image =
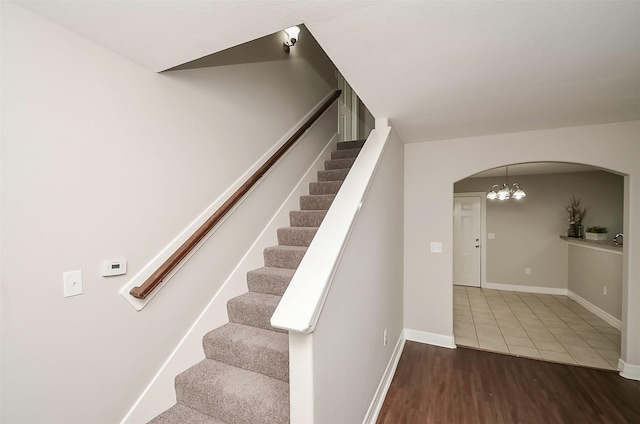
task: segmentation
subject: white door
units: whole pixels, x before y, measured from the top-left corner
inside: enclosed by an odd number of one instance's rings
[[[338,81],[338,89],[343,90],[339,100],[339,121],[338,130],[340,138],[340,141],[350,141],[358,139],[359,129],[358,127],[359,123],[359,100],[357,95],[353,90],[348,83],[340,73],[337,73]]]
[[[454,234],[453,251],[454,255],[453,260],[454,267],[453,274],[454,284],[467,286],[480,287],[481,276],[480,272],[481,266],[480,242],[481,228],[481,197],[454,197]]]

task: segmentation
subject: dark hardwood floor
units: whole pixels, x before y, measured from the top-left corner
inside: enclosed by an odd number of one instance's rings
[[[448,349],[407,341],[390,388],[378,418],[377,424],[448,423],[640,423],[640,382],[623,378],[616,372],[553,363],[463,348]]]

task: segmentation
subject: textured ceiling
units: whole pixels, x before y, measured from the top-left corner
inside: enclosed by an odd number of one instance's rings
[[[540,129],[623,121],[640,119],[640,1],[427,1],[381,0],[345,1],[300,0],[218,1],[163,0],[159,1],[25,0],[18,3],[154,71],[161,71],[299,23],[304,23],[375,116],[388,118],[406,143]]]

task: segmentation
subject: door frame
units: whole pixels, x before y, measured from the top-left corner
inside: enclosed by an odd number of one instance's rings
[[[486,284],[486,245],[487,241],[486,230],[486,192],[465,192],[461,193],[454,193],[454,198],[473,197],[480,197],[480,288],[483,288]],[[452,247],[452,253],[453,251],[453,245]]]
[[[340,141],[347,141],[358,140],[359,136],[359,98],[347,81],[340,72],[336,70],[337,88],[342,91],[339,99],[338,122],[338,130]],[[346,109],[348,114],[342,114]]]

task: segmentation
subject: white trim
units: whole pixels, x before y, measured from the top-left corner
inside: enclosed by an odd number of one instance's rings
[[[281,217],[291,210],[291,202],[295,203],[297,198],[308,191],[308,183],[314,180],[315,173],[323,167],[324,161],[328,157],[330,148],[335,144],[338,134],[334,134],[306,171],[245,254],[225,281],[158,370],[123,419],[120,424],[127,424],[140,405],[144,401],[149,402],[148,396],[153,397],[150,393],[156,384],[163,378],[165,373],[171,373],[170,367],[177,368],[183,370],[192,364],[179,365],[173,363],[182,359],[178,357],[187,347],[190,338],[202,339],[201,326],[209,330],[225,323],[218,323],[215,316],[219,311],[221,305],[226,305],[229,298],[246,292],[246,270],[251,269],[248,264],[252,262],[252,256],[261,256],[263,248],[268,245],[276,230],[281,224]],[[243,281],[242,291],[238,293],[231,287],[238,278]],[[201,342],[197,342],[198,354],[202,354]],[[160,409],[158,413],[172,406],[168,405]],[[149,417],[145,417],[144,422],[153,418],[156,414]],[[176,376],[175,372],[171,374],[171,380]],[[224,315],[227,323],[226,309]],[[174,391],[173,385],[168,389]],[[136,421],[141,417],[135,416]]]
[[[570,245],[590,249],[609,253],[619,255],[623,255],[623,249],[618,247],[602,245],[599,245],[593,242],[585,241],[581,239],[574,240],[570,240],[560,237]]]
[[[453,336],[444,335],[426,332],[410,329],[404,328],[404,336],[406,340],[442,347],[453,349],[457,348],[456,347],[455,341]]]
[[[379,118],[375,118],[375,129],[381,129],[386,128],[390,126],[389,119],[385,117],[381,117]]]
[[[625,362],[621,359],[619,359],[618,366],[618,370],[620,370],[620,376],[629,379],[633,380],[640,381],[640,365],[635,365],[629,364]]]
[[[309,423],[311,424],[315,422],[314,414],[315,410],[314,381],[315,376],[314,367],[314,363],[313,334],[307,334],[292,332],[289,335],[289,387],[296,390],[290,390],[289,409],[290,407],[290,423]]]
[[[141,285],[202,225],[206,222],[213,213],[232,196],[238,188],[290,138],[312,114],[316,112],[334,93],[333,91],[328,94],[261,157],[248,169],[192,222],[148,263],[124,286],[119,291],[120,295],[138,311],[142,310],[162,288],[182,267],[217,230],[227,218],[221,220],[189,254],[171,272],[145,299],[139,299],[128,294],[133,288]],[[234,209],[240,205],[271,171],[268,171],[236,205]],[[299,142],[308,132],[306,132],[295,144]],[[291,150],[289,150],[280,160],[284,158]]]
[[[359,140],[359,99],[355,91],[351,89],[351,109],[352,115],[351,119],[352,121],[351,136],[351,140]]]
[[[622,331],[622,322],[618,319],[612,315],[593,304],[579,295],[575,293],[570,290],[568,290],[567,296],[582,306],[586,309],[593,313],[617,329]]]
[[[376,392],[365,417],[362,424],[375,424],[385,400],[387,393],[396,371],[406,341],[403,330],[400,335],[386,369],[376,391]]]
[[[334,200],[314,238],[314,242],[310,245],[298,267],[287,289],[270,320],[271,325],[276,328],[308,334],[314,331],[338,267],[363,203],[367,195],[381,159],[390,139],[391,127],[381,130],[373,130],[367,140]]]
[[[568,289],[556,288],[534,286],[516,285],[486,282],[483,286],[483,288],[488,289],[502,290],[507,291],[524,292],[541,294],[560,295],[568,295]]]

